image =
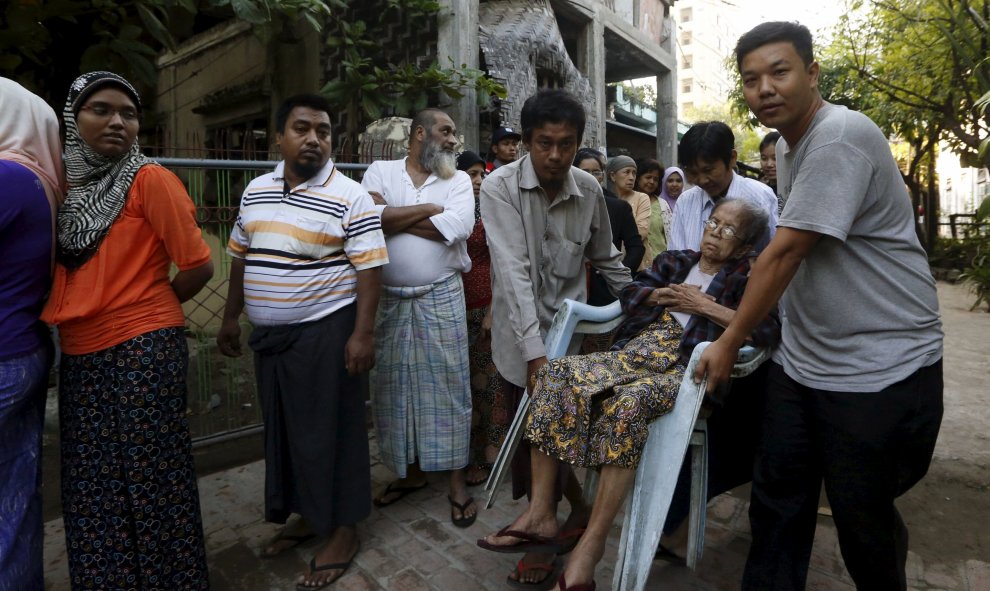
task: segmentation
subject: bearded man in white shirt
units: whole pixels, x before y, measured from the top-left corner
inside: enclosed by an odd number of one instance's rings
[[[384,507],[427,485],[426,472],[448,473],[452,523],[465,528],[474,522],[478,509],[466,489],[464,469],[469,461],[471,401],[465,304],[461,274],[472,268],[465,244],[474,226],[474,193],[469,175],[456,169],[456,124],[440,109],[427,109],[416,115],[411,124],[409,155],[401,160],[374,162],[365,173],[362,183],[379,205],[388,251],[394,254],[382,272],[383,290],[376,329],[376,366],[372,376],[373,407],[382,462],[399,476],[374,501]]]

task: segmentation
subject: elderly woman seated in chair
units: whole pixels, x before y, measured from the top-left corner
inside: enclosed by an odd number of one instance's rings
[[[744,200],[721,200],[706,223],[700,251],[670,251],[662,253],[619,296],[627,318],[618,331],[612,351],[556,359],[537,371],[526,435],[532,444],[532,496],[528,509],[508,527],[477,542],[483,548],[498,552],[555,552],[562,549],[554,506],[554,478],[559,461],[602,471],[589,525],[564,567],[559,557],[547,566],[546,584],[532,584],[527,587],[550,589],[555,582],[562,591],[594,590],[594,568],[601,559],[610,527],[632,483],[647,438],[649,423],[672,409],[693,348],[700,342],[714,340],[731,320],[744,292],[750,266],[748,255],[767,230],[767,213],[760,207]],[[775,310],[754,330],[750,340],[757,346],[772,346],[780,340],[780,322]]]

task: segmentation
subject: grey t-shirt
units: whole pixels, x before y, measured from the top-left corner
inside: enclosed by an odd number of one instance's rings
[[[869,118],[855,111],[827,103],[814,117],[808,131],[793,148],[781,138],[778,143],[778,191],[786,202],[778,226],[813,231],[823,236],[802,263],[780,302],[784,313],[782,344],[774,356],[791,378],[808,387],[843,392],[875,392],[904,379],[920,368],[940,360],[942,353],[942,331],[935,285],[924,251],[915,233],[911,202],[885,136]]]

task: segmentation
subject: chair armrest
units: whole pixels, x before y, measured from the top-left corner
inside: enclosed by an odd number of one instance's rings
[[[621,317],[622,313],[620,301],[616,301],[606,306],[593,306],[570,299],[566,299],[555,315],[545,340],[545,345],[548,358],[553,359],[566,355],[569,346],[579,322],[605,323]]]
[[[731,377],[743,377],[749,375],[754,371],[771,356],[771,349],[767,347],[756,347],[747,345],[740,348],[737,358],[732,370]]]

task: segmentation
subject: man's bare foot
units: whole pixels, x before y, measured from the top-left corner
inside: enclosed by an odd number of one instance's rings
[[[451,471],[449,477],[449,490],[448,499],[451,504],[451,519],[455,526],[462,527],[467,527],[474,523],[474,520],[477,514],[477,505],[467,491],[466,478],[466,471],[463,469]]]
[[[326,543],[316,554],[311,561],[309,569],[297,578],[297,589],[316,589],[324,587],[341,577],[350,565],[359,550],[359,541],[356,530],[353,526],[338,527]]]
[[[284,526],[268,543],[262,551],[262,557],[267,558],[273,558],[291,549],[316,537],[316,535],[309,528],[303,519],[295,519]]]

